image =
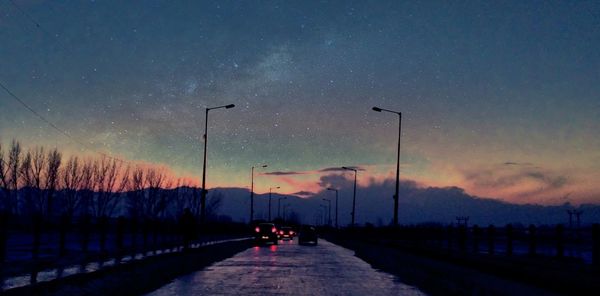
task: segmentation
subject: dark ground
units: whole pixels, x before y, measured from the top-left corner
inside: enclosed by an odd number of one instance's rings
[[[388,245],[356,240],[348,240],[328,236],[327,240],[354,251],[355,255],[369,263],[376,268],[397,275],[408,284],[413,285],[425,292],[432,295],[596,295],[600,289],[600,273],[589,268],[582,270],[581,265],[545,258],[539,258],[535,260],[538,264],[524,263],[514,259],[498,257],[494,258],[450,256],[438,253],[432,253],[424,254]]]
[[[205,246],[182,253],[169,253],[155,256],[125,264],[108,267],[96,272],[76,275],[48,282],[39,283],[35,285],[3,291],[4,295],[138,295],[152,291],[164,285],[178,277],[200,269],[213,263],[227,258],[252,246],[252,241],[244,240]]]

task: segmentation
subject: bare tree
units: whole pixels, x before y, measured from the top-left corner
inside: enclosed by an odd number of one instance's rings
[[[113,207],[113,209],[111,209],[111,214],[114,210],[114,207],[115,207],[120,204],[121,204],[121,198],[123,194],[130,185],[129,184],[131,181],[131,167],[128,165],[125,169],[120,175],[120,182],[118,186],[116,191],[112,193],[114,193],[117,199],[114,206]]]
[[[127,187],[129,182],[129,167],[127,167],[126,171],[122,173],[122,165],[114,159],[110,160],[108,157],[103,157],[94,163],[94,189],[96,189],[95,196],[92,200],[91,206],[92,212],[96,217],[111,216],[118,204],[118,198]]]
[[[95,178],[94,174],[96,170],[95,169],[95,162],[89,158],[85,160],[81,169],[81,179],[80,184],[78,189],[78,193],[80,196],[80,208],[83,215],[85,216],[89,214],[94,196],[94,190],[95,184],[94,182]]]
[[[176,182],[176,186],[171,197],[170,202],[173,206],[172,210],[174,210],[172,214],[174,218],[177,218],[183,213],[184,209],[188,207],[187,202],[186,189],[186,185],[180,177]]]
[[[176,188],[173,190],[174,194],[172,201],[173,206],[172,210],[175,212],[171,213],[176,217],[178,217],[183,213],[184,209],[189,208],[190,212],[197,216],[199,213],[199,200],[200,192],[198,188],[192,186],[191,181],[184,181],[179,179],[176,184]]]
[[[18,214],[18,208],[17,210],[18,200],[18,193],[19,167],[20,163],[21,147],[18,141],[13,140],[11,144],[11,148],[9,154],[10,181],[13,193],[10,199],[10,208],[13,214]]]
[[[56,148],[49,152],[47,158],[46,177],[46,181],[44,190],[46,194],[47,205],[47,209],[46,209],[48,216],[52,216],[53,212],[53,204],[54,194],[57,188],[59,180],[59,170],[61,163],[62,156]]]
[[[0,201],[0,209],[4,211],[9,209],[8,199],[10,199],[10,195],[11,191],[10,190],[9,172],[9,168],[8,164],[5,159],[4,152],[2,149],[2,145],[0,143],[0,188],[2,189],[3,197]]]
[[[36,209],[35,204],[33,198],[32,191],[34,187],[31,150],[29,150],[26,154],[21,163],[20,169],[21,183],[21,189],[23,193],[22,200],[22,204],[25,208],[25,212],[26,210],[30,214],[34,213]]]
[[[211,194],[207,201],[206,209],[207,217],[210,219],[216,219],[218,215],[218,211],[222,204],[223,194],[223,193],[219,191],[215,191],[215,192]]]
[[[143,217],[144,213],[143,208],[143,201],[145,194],[144,190],[146,187],[146,180],[145,176],[144,169],[140,167],[136,167],[132,174],[130,183],[129,181],[127,203],[128,209],[130,216],[136,219]]]
[[[159,217],[166,218],[168,218],[169,203],[172,199],[176,192],[176,191],[173,187],[174,183],[172,179],[166,179],[165,177],[165,181],[159,190],[159,198],[161,205],[162,209]]]
[[[43,147],[36,147],[31,154],[31,175],[33,182],[33,189],[32,187],[33,195],[32,197],[33,201],[33,209],[38,212],[42,214],[44,207],[45,203],[45,197],[42,191],[44,185],[45,179],[44,172],[44,168],[47,162]]]
[[[165,208],[166,204],[164,200],[164,196],[160,192],[162,186],[165,180],[165,175],[161,172],[154,168],[149,168],[146,173],[145,179],[148,186],[147,191],[149,192],[143,202],[144,204],[144,213],[146,217],[158,218],[161,214]]]
[[[8,153],[8,161],[5,160],[4,154],[0,148],[0,181],[5,197],[3,200],[4,202],[2,206],[4,209],[10,211],[11,213],[18,214],[18,187],[21,152],[21,147],[18,141],[12,140],[11,147]]]
[[[81,201],[81,194],[78,192],[81,186],[83,175],[82,171],[82,167],[80,163],[79,158],[75,156],[71,156],[61,171],[62,181],[61,179],[62,187],[64,190],[64,212],[69,219],[73,217],[79,206]]]

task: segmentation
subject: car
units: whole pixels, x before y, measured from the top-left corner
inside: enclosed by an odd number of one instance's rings
[[[289,240],[293,239],[295,233],[291,227],[281,227],[279,231],[279,238],[284,240],[289,239]]]
[[[270,242],[276,245],[278,244],[278,235],[276,226],[272,223],[259,223],[255,228],[255,242],[259,244]]]
[[[311,245],[316,245],[318,244],[318,240],[316,228],[314,226],[306,225],[301,227],[299,232],[298,235],[298,243],[302,245],[313,244]]]

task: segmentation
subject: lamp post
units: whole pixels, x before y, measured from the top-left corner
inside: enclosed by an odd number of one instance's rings
[[[268,208],[269,206],[268,213],[268,220],[271,221],[271,203],[272,193],[272,189],[279,189],[280,187],[278,186],[276,187],[270,187],[269,190],[269,199]]]
[[[327,190],[334,191],[335,191],[336,202],[335,203],[335,224],[336,230],[338,227],[338,190],[333,188],[327,188]]]
[[[321,219],[322,225],[323,225],[327,224],[325,223],[327,210],[326,211],[326,206],[322,204],[319,204],[321,210],[322,208],[322,221]]]
[[[395,191],[394,200],[394,212],[393,225],[398,227],[398,213],[399,191],[399,169],[400,149],[401,129],[402,113],[400,112],[390,110],[377,107],[373,107],[372,110],[379,112],[386,112],[393,113],[398,115],[399,123],[398,139],[397,156],[396,179]]]
[[[281,205],[280,203],[282,199],[284,199],[284,200],[288,198],[286,197],[281,197],[279,198],[278,199],[278,218],[282,218],[281,217],[280,213]]]
[[[284,205],[283,210],[283,221],[285,222],[287,219],[287,208],[291,207],[291,204],[287,203],[289,204]]]
[[[251,174],[251,181],[250,200],[250,222],[251,224],[254,219],[254,193],[253,189],[254,183],[254,171],[255,167],[253,166],[252,165]],[[265,168],[268,166],[266,164],[259,167]]]
[[[204,143],[203,167],[202,179],[202,183],[201,200],[200,199],[201,205],[201,222],[205,222],[206,216],[206,197],[207,193],[206,186],[206,173],[207,151],[207,135],[208,117],[208,113],[210,110],[219,109],[223,108],[228,109],[235,107],[234,103],[233,104],[225,105],[216,107],[206,108],[205,111],[205,120]]]
[[[328,218],[327,222],[328,226],[331,226],[331,200],[324,198],[323,199],[323,200],[328,202]]]
[[[356,192],[357,174],[357,170],[353,168],[349,167],[341,167],[345,170],[350,170],[354,172],[354,183],[353,200],[352,204],[351,221],[351,226],[354,226],[355,222],[355,208]]]

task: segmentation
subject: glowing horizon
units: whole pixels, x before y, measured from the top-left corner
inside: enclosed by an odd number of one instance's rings
[[[598,3],[581,3],[571,6],[557,2],[542,8],[526,3],[467,4],[462,8],[450,3],[422,4],[383,2],[375,8],[361,2],[262,5],[194,2],[185,5],[161,1],[143,4],[115,2],[67,4],[44,2],[20,2],[25,15],[10,4],[0,4],[0,31],[7,40],[0,51],[0,81],[41,115],[70,135],[74,141],[54,130],[4,92],[0,93],[0,142],[5,150],[14,138],[27,147],[58,148],[64,155],[95,156],[100,152],[135,163],[167,168],[172,175],[201,183],[204,108],[234,103],[236,108],[211,112],[209,117],[207,187],[250,187],[250,167],[268,163],[269,168],[255,170],[255,192],[268,192],[268,187],[281,186],[280,193],[319,192],[321,176],[341,172],[320,172],[326,168],[356,165],[366,169],[358,174],[359,186],[366,187],[395,178],[397,116],[371,111],[373,105],[403,112],[400,179],[414,181],[422,186],[459,187],[472,195],[515,203],[561,204],[600,203],[600,146],[599,53],[600,41],[589,35],[595,25],[593,11],[600,12]],[[299,173],[265,175],[269,172]],[[542,29],[535,19],[546,24]]]

